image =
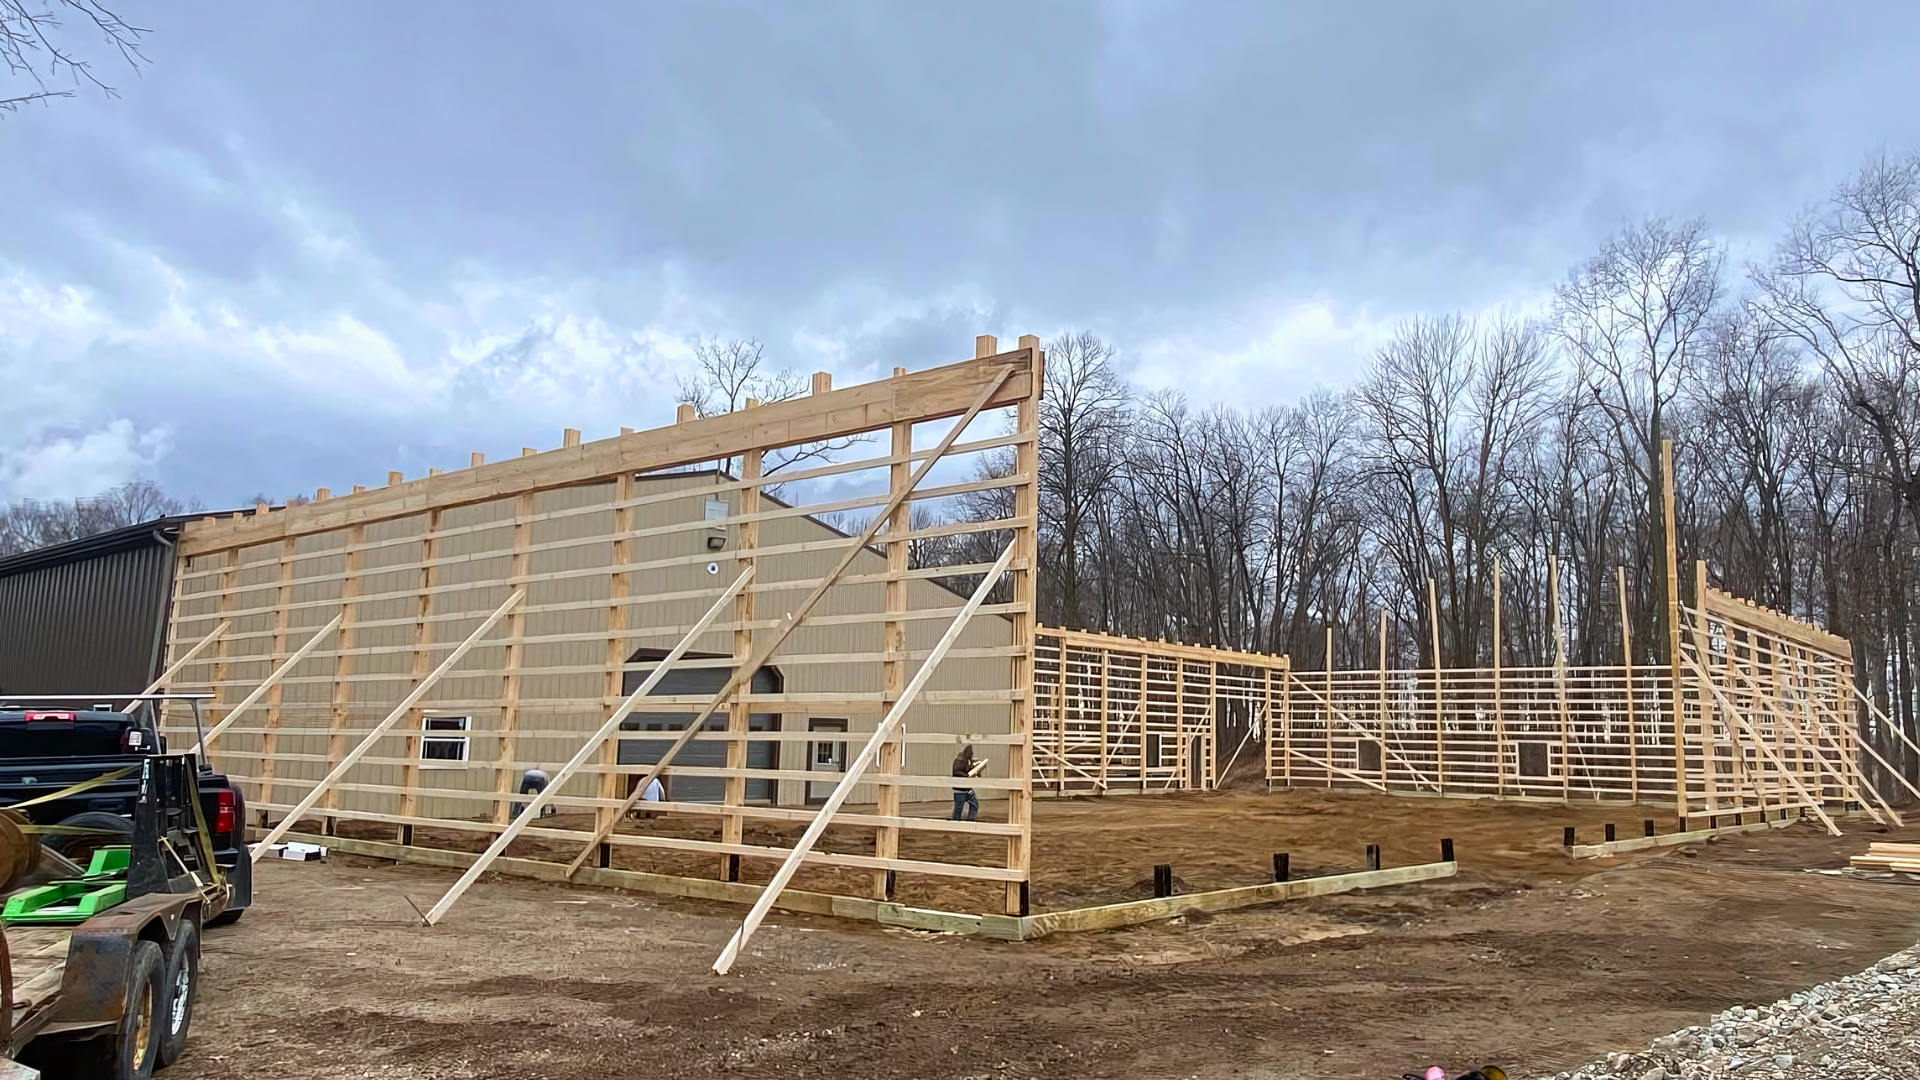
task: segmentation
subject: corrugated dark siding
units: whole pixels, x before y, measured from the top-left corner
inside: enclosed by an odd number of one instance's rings
[[[138,693],[155,677],[171,578],[172,548],[148,535],[145,542],[0,575],[0,694]]]

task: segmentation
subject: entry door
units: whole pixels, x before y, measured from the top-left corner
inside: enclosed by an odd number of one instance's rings
[[[847,767],[847,742],[843,740],[829,741],[809,741],[808,746],[808,772],[844,774]],[[811,804],[825,802],[838,782],[837,778],[829,781],[807,781],[806,801]],[[845,733],[848,729],[848,721],[843,719],[812,718],[809,722],[809,732]]]

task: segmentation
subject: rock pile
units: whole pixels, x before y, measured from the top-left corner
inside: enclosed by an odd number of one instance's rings
[[[1920,946],[1889,957],[1868,970],[1794,994],[1772,1004],[1728,1009],[1703,1026],[1688,1028],[1655,1040],[1644,1052],[1611,1054],[1606,1060],[1555,1076],[1556,1080],[1686,1080],[1729,1077],[1786,1080],[1920,1080]]]

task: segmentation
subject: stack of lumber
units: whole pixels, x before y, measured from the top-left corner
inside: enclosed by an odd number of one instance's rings
[[[1920,873],[1920,843],[1890,843],[1870,842],[1868,854],[1852,856],[1850,866],[1861,869]]]

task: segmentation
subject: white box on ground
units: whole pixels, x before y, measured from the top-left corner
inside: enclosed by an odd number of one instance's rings
[[[295,861],[315,861],[326,858],[328,852],[327,847],[294,842],[272,844],[268,852],[280,858]]]

